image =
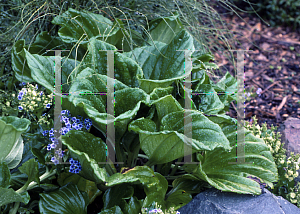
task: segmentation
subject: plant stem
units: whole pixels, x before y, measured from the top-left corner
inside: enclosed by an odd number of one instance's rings
[[[20,194],[33,188],[37,185],[37,182],[33,181],[29,184],[26,182],[25,185],[18,190],[17,189],[16,193]],[[56,169],[54,169],[51,173],[51,171],[49,172],[47,167],[47,170],[43,175],[39,177],[39,180],[42,181],[54,175],[55,173],[56,175]],[[12,208],[9,212],[9,214],[16,214],[20,204],[20,202],[16,202],[14,205],[13,210]]]
[[[26,187],[26,184],[18,190],[16,191],[19,195],[20,194],[35,187],[37,184],[37,182],[33,181],[27,186],[29,187]],[[56,169],[54,169],[51,173],[51,171],[49,172],[47,168],[47,171],[41,176],[40,176],[39,180],[40,178],[40,182],[54,175],[55,173],[56,175]]]
[[[173,176],[177,170],[179,166],[177,163],[172,170],[170,174],[170,176]],[[180,158],[179,157],[178,162],[181,162],[183,158],[184,157]],[[173,163],[171,166],[172,168]]]
[[[13,210],[12,208],[9,212],[9,214],[16,214],[20,204],[20,202],[16,202],[14,205]]]

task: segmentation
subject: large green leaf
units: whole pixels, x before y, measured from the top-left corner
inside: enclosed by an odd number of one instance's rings
[[[77,11],[71,8],[69,8],[66,12],[59,16],[56,16],[51,23],[56,24],[61,26],[60,31],[59,29],[58,34],[64,42],[69,43],[75,43],[79,41],[83,44],[87,44],[89,39],[93,37],[101,38],[104,40],[108,39],[108,37],[114,37],[109,41],[113,41],[116,44],[121,37],[122,36],[115,36],[113,36],[119,32],[119,27],[118,27],[120,23],[116,21],[113,24],[110,20],[99,14],[95,14],[90,12],[83,12]]]
[[[62,172],[62,173],[58,175],[58,179],[57,180],[60,186],[63,186],[70,182],[71,182],[76,185],[80,191],[85,192],[88,194],[89,198],[89,204],[91,204],[97,196],[98,196],[103,192],[99,190],[96,185],[95,182],[88,180],[80,176],[80,175],[68,172]]]
[[[18,40],[13,46],[11,54],[12,60],[12,68],[15,73],[15,78],[22,82],[34,82],[34,81],[31,76],[31,72],[27,62],[26,60],[24,48],[25,46],[25,40],[21,40]]]
[[[41,198],[39,202],[39,211],[44,214],[58,214],[56,213],[65,214],[75,213],[78,214],[86,214],[87,212],[87,207],[89,203],[89,199],[86,193],[84,192],[80,192],[77,186],[71,183],[68,183],[68,184],[62,187],[58,190],[54,191],[50,193],[41,193],[39,194]]]
[[[39,184],[40,184],[39,173],[38,166],[38,162],[35,161],[35,159],[31,159],[27,161],[24,164],[18,168],[20,172],[25,174],[29,177],[28,178],[27,184],[31,183],[31,181],[35,181]]]
[[[250,162],[254,164],[228,164],[228,162],[236,162],[236,130],[237,132],[236,121],[232,122],[223,115],[217,115],[214,117],[221,117],[213,120],[223,120],[222,130],[230,141],[231,151],[227,152],[221,148],[217,148],[212,151],[205,151],[204,154],[198,154],[197,157],[201,164],[194,166],[183,165],[183,166],[188,173],[193,173],[193,175],[207,182],[212,186],[222,191],[235,192],[241,194],[260,194],[261,192],[259,184],[246,176],[253,176],[261,179],[273,189],[273,182],[277,182],[278,178],[277,168],[272,155],[268,147],[262,139],[256,137],[249,131],[244,129],[245,137],[245,162]]]
[[[184,27],[179,18],[179,14],[176,11],[174,16],[172,16],[159,18],[152,20],[149,24],[149,30],[151,38],[149,36],[148,41],[148,42],[152,44],[152,40],[162,42],[166,44],[169,44],[172,40]]]
[[[197,98],[200,99],[200,102],[198,106],[198,110],[206,114],[214,114],[219,112],[223,110],[224,106],[224,105],[219,98],[216,92],[212,86],[207,84],[203,84],[198,86],[195,91],[197,93],[199,93],[199,95],[197,95]]]
[[[79,175],[89,180],[93,181],[97,184],[100,183],[104,183],[107,179],[107,173],[105,169],[101,168],[104,164],[98,164],[98,162],[106,162],[106,145],[101,138],[98,138],[91,134],[86,132],[75,130],[70,130],[66,135],[62,136],[62,143],[67,146],[69,150],[72,157],[77,160],[81,163],[82,169],[79,173]]]
[[[4,205],[9,204],[15,202],[21,202],[25,204],[26,205],[30,201],[30,197],[27,191],[24,192],[20,194],[17,193],[11,188],[8,189],[0,187],[0,207]]]
[[[33,149],[41,150],[45,145],[44,142],[45,138],[39,133],[33,133],[33,134],[26,132],[28,133],[23,133],[22,135],[24,143],[24,148],[22,157],[22,161],[20,162],[18,166],[11,170],[11,173],[18,171],[18,167],[30,159],[35,158],[35,156],[32,152],[32,148]],[[43,162],[42,161],[40,158],[39,160],[39,164],[45,162],[45,157],[43,156]],[[46,152],[47,151],[44,151],[44,156]]]
[[[8,166],[9,170],[14,168],[21,162],[22,158],[23,150],[24,146],[23,141],[21,134],[27,130],[31,122],[29,120],[22,118],[22,119],[12,116],[9,116],[5,117],[0,117],[0,162],[1,162],[5,161]]]
[[[191,73],[185,73],[185,52],[180,50],[191,50],[191,52],[194,52],[193,40],[190,34],[186,31],[182,29],[176,36],[169,44],[167,44],[160,42],[155,42],[155,45],[151,46],[145,46],[134,50],[130,52],[124,54],[129,57],[136,60],[141,67],[144,74],[144,78],[138,77],[140,84],[140,88],[147,92],[147,93],[151,93],[154,89],[159,87],[164,88],[169,86],[176,80],[183,79]]]
[[[170,113],[161,119],[161,125],[157,133],[155,123],[151,120],[141,118],[130,123],[128,129],[139,133],[141,148],[149,158],[149,165],[166,163],[184,156],[184,144],[188,144],[184,137],[184,111],[179,111]],[[190,110],[190,115],[192,118],[193,123],[192,128],[193,138],[191,140],[192,153],[203,150],[212,150],[217,148],[230,149],[229,142],[219,126],[209,120],[202,114],[194,110]]]
[[[131,169],[127,169],[124,173],[116,173],[109,177],[105,185],[111,188],[106,191],[103,198],[104,204],[104,209],[109,209],[116,205],[119,205],[124,213],[129,213],[138,214],[142,206],[143,207],[147,207],[149,208],[156,204],[155,202],[162,206],[162,209],[167,209],[170,207],[166,207],[166,203],[164,199],[166,192],[168,188],[168,182],[164,177],[147,166],[137,166]],[[133,188],[126,183],[134,185],[141,185],[144,189],[146,196],[145,200],[142,202],[132,198],[133,196]],[[126,204],[125,200],[126,198],[134,201],[130,204]]]
[[[55,56],[42,56],[35,54],[31,54],[25,49],[24,49],[26,57],[31,73],[32,78],[38,83],[42,85],[46,88],[51,92],[54,92],[54,88],[55,72],[54,68],[55,62]],[[72,59],[63,58],[61,61],[61,76],[62,92],[68,92],[71,84],[73,80],[76,76],[78,72],[86,66],[80,62]]]
[[[81,45],[75,47],[77,48],[73,48],[72,44],[64,43],[60,37],[51,36],[47,31],[46,31],[39,33],[35,40],[33,44],[29,47],[25,46],[26,50],[27,50],[32,54],[37,54],[45,56],[54,56],[55,54],[54,50],[69,50],[72,52],[71,53],[67,51],[62,51],[61,54],[63,56],[69,56],[73,59],[82,60],[83,57],[86,51]],[[53,51],[48,51],[48,50],[52,50]]]
[[[7,165],[4,161],[3,163],[0,163],[0,187],[7,188],[9,188],[10,187],[11,175]]]
[[[106,111],[107,105],[107,100],[106,95],[93,95],[95,94],[80,96],[78,92],[84,92],[88,93],[95,92],[107,92],[106,82],[107,84],[107,76],[105,75],[98,74],[93,70],[89,68],[85,68],[77,77],[73,83],[70,89],[70,93],[69,100],[77,107],[82,107],[88,116],[94,120],[97,124],[103,133],[106,134],[106,125],[111,122],[115,121],[116,142],[120,142],[119,141],[127,129],[127,125],[137,113],[140,107],[141,101],[149,105],[150,100],[150,96],[142,90],[138,88],[130,88],[121,82],[115,79],[114,89],[115,87],[115,118],[112,117],[110,121],[107,121],[107,115]]]
[[[142,79],[143,72],[140,66],[132,59],[123,54],[114,51],[114,75],[115,79],[121,82],[129,87],[139,87],[138,77]],[[107,70],[107,50],[117,50],[115,46],[102,41],[95,38],[90,39],[88,49],[89,51],[85,59],[83,60],[85,64],[89,65],[97,74],[107,75],[108,71]]]

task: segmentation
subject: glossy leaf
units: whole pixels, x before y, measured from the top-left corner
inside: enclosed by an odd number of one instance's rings
[[[28,176],[28,180],[27,182],[28,184],[32,181],[36,181],[39,185],[40,184],[39,173],[38,166],[38,162],[35,161],[35,159],[31,159],[27,161],[23,164],[23,165],[18,168],[20,172],[21,172],[27,175]]]
[[[58,32],[58,34],[64,42],[69,43],[75,43],[79,41],[83,44],[89,43],[87,41],[93,37],[101,38],[105,40],[109,37],[115,35],[119,31],[118,22],[112,23],[110,20],[99,14],[95,14],[90,12],[85,12],[77,11],[71,8],[70,8],[60,16],[57,16],[53,19],[52,24],[60,25],[61,27]],[[117,37],[114,37],[114,41],[118,39]]]
[[[103,192],[99,190],[96,185],[95,182],[91,181],[88,180],[84,178],[77,174],[75,174],[68,172],[63,172],[58,176],[58,180],[57,180],[60,186],[63,186],[70,182],[77,186],[80,191],[85,192],[88,194],[89,198],[89,204],[91,204],[97,196],[98,196]]]
[[[137,113],[139,109],[142,101],[147,104],[150,102],[150,96],[148,95],[142,90],[138,88],[130,88],[125,85],[117,80],[115,80],[115,86],[114,84],[115,92],[115,114],[116,118],[111,117],[110,121],[107,121],[107,115],[106,111],[107,101],[106,95],[97,96],[93,95],[86,95],[82,96],[77,94],[80,92],[84,92],[88,93],[93,92],[104,92],[108,89],[106,89],[107,76],[98,74],[94,70],[87,68],[81,72],[73,83],[70,89],[70,93],[69,100],[77,107],[83,108],[87,115],[95,121],[101,130],[102,132],[106,134],[106,127],[107,123],[112,123],[115,119],[115,124],[116,142],[119,142],[126,130],[127,125]]]
[[[32,54],[28,52],[28,51],[24,49],[26,58],[28,62],[29,67],[31,71],[31,75],[35,82],[39,83],[49,90],[50,92],[54,92],[54,79],[55,75],[54,74],[55,70],[53,69],[55,62],[55,56],[41,56],[36,54]],[[85,67],[85,65],[80,63],[80,62],[72,59],[66,59],[66,58],[61,60],[61,74],[62,92],[68,92],[71,84],[73,80],[79,71]],[[82,65],[79,67],[80,64]]]
[[[128,170],[123,173],[116,173],[109,177],[107,181],[106,186],[111,188],[106,191],[103,198],[104,204],[104,208],[108,209],[118,204],[124,213],[137,213],[135,212],[130,212],[130,210],[139,210],[143,207],[150,207],[153,203],[157,202],[164,210],[166,207],[164,197],[167,190],[168,184],[165,178],[161,175],[159,173],[153,172],[153,170],[147,166],[137,166],[133,168]],[[143,203],[136,201],[134,207],[130,204],[129,208],[126,204],[125,198],[129,198],[133,196],[133,188],[130,186],[124,184],[126,183],[135,184],[139,184],[143,187],[146,194],[147,195]]]
[[[254,164],[228,164],[228,162],[236,162],[236,152],[235,148],[236,142],[236,134],[237,128],[232,125],[235,124],[228,121],[223,120],[225,123],[222,129],[230,141],[231,151],[227,152],[220,148],[217,148],[212,151],[206,151],[204,155],[198,154],[197,157],[200,162],[201,159],[201,164],[194,166],[184,166],[185,170],[190,173],[193,172],[193,175],[207,182],[212,186],[222,191],[235,192],[241,194],[260,194],[261,192],[259,184],[251,179],[247,178],[247,176],[254,176],[262,179],[264,183],[268,184],[272,189],[273,187],[272,182],[276,182],[278,178],[277,168],[272,155],[268,147],[262,139],[253,136],[251,132],[247,130],[244,130],[245,134],[245,162],[250,162]]]
[[[198,95],[197,95],[200,100],[200,104],[198,106],[198,110],[206,114],[215,114],[223,110],[224,106],[224,104],[222,103],[213,87],[211,85],[203,84],[204,85],[200,85],[195,89],[196,93],[203,93]]]
[[[82,169],[79,173],[81,176],[89,180],[96,182],[97,184],[105,182],[107,179],[106,169],[100,168],[105,164],[98,164],[98,162],[106,162],[106,145],[101,138],[98,138],[93,135],[82,131],[72,130],[67,133],[67,134],[62,136],[62,143],[67,146],[70,152],[72,158],[79,161],[81,163]]]
[[[164,88],[169,86],[176,80],[183,79],[190,74],[185,73],[185,55],[184,51],[175,51],[178,50],[189,50],[194,51],[193,38],[185,30],[181,30],[176,36],[169,44],[167,44],[160,42],[155,42],[155,46],[145,46],[134,50],[130,52],[124,54],[129,57],[136,60],[141,67],[144,74],[144,78],[138,77],[139,81],[140,88],[147,92],[147,93],[151,93],[154,89],[159,87]]]
[[[142,79],[143,72],[140,66],[132,59],[128,57],[124,54],[122,54],[116,51],[116,47],[110,44],[96,39],[96,38],[90,39],[88,49],[89,51],[86,57],[83,61],[84,63],[89,65],[97,74],[108,75],[107,66],[107,50],[114,50],[114,75],[115,79],[121,82],[127,86],[132,88],[139,87],[138,77]]]
[[[6,163],[4,162],[5,163],[0,163],[0,187],[4,188],[8,188],[10,187],[11,175],[8,167]]]
[[[1,162],[5,161],[8,166],[9,170],[14,168],[20,163],[22,159],[23,149],[24,148],[23,141],[21,134],[27,130],[30,124],[30,121],[26,119],[22,119],[12,116],[9,116],[5,117],[0,117],[0,162]]]
[[[87,208],[89,201],[87,194],[84,192],[80,192],[77,186],[73,184],[69,183],[68,184],[62,187],[58,190],[45,194],[46,193],[41,193],[39,194],[41,198],[39,202],[39,210],[41,213],[48,214],[58,214],[56,213],[65,214],[75,213],[78,214],[86,214],[87,212]]]
[[[148,43],[149,41],[152,45],[152,40],[162,42],[166,44],[169,44],[172,40],[184,27],[179,18],[179,14],[176,11],[174,16],[164,17],[159,18],[152,20],[149,24],[150,39],[149,37],[148,39]]]
[[[8,189],[0,187],[0,207],[4,205],[9,204],[15,202],[21,202],[25,204],[26,205],[30,201],[30,197],[27,191],[20,194],[17,193],[11,188]]]

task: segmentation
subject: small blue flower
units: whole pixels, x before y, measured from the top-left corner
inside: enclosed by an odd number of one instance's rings
[[[78,126],[79,129],[82,129],[83,127],[82,123],[81,125],[80,123]]]
[[[75,169],[75,167],[76,166],[72,165],[71,164],[70,169]]]
[[[38,89],[38,85],[36,83],[36,89]]]
[[[58,160],[54,157],[52,157],[51,160],[56,166],[59,162],[59,160]]]
[[[80,123],[80,119],[76,119],[76,123]]]
[[[72,117],[72,121],[75,122],[76,121],[76,117]]]
[[[42,90],[39,95],[42,96],[43,94]]]
[[[21,90],[19,93],[19,96],[23,96],[24,94],[23,90],[22,92]]]
[[[69,172],[74,173],[74,170],[73,169],[69,169]]]
[[[56,146],[53,142],[51,145],[52,150],[53,149],[57,147]]]
[[[74,173],[78,174],[80,170],[78,168],[74,170]]]
[[[46,108],[50,108],[51,104],[48,103],[46,106]]]
[[[22,100],[23,97],[19,95],[18,94],[18,98],[17,96],[18,100]]]
[[[24,82],[22,82],[22,85],[25,86],[27,84]]]
[[[53,143],[56,142],[56,138],[54,137],[50,138],[50,139]]]
[[[51,144],[48,144],[47,149],[49,152],[51,149]]]
[[[70,164],[73,164],[74,162],[73,158],[70,158],[69,160]]]
[[[47,114],[45,113],[41,116],[45,116]]]
[[[89,130],[90,126],[88,125],[87,124],[86,129]]]
[[[55,135],[50,133],[49,132],[49,137],[53,137]]]
[[[66,113],[66,110],[62,110],[61,113],[63,115],[67,114]]]
[[[48,130],[46,130],[42,132],[42,134],[43,136],[47,136]]]
[[[18,107],[19,110],[23,110],[23,107],[21,106]]]

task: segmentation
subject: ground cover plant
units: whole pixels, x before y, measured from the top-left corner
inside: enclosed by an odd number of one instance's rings
[[[37,208],[42,213],[87,213],[87,207],[100,197],[103,202],[101,213],[140,213],[147,209],[156,213],[157,206],[172,213],[192,200],[193,194],[197,194],[205,188],[214,187],[223,191],[231,191],[243,194],[260,194],[260,185],[247,177],[252,176],[260,178],[272,188],[278,180],[277,166],[272,151],[261,136],[245,129],[246,148],[245,152],[246,162],[251,161],[254,165],[228,165],[236,160],[236,135],[237,121],[225,114],[231,101],[236,100],[236,80],[228,72],[217,84],[211,80],[207,71],[217,66],[210,61],[214,58],[210,53],[196,52],[193,37],[183,26],[177,14],[155,19],[149,23],[149,36],[141,34],[137,31],[131,30],[131,37],[126,32],[122,20],[116,18],[113,22],[101,15],[70,9],[53,19],[52,23],[61,26],[57,36],[50,35],[46,32],[40,32],[29,48],[23,40],[19,40],[14,44],[12,52],[12,63],[15,76],[21,83],[20,89],[15,96],[6,95],[2,97],[5,108],[0,119],[0,143],[1,172],[0,205],[2,213],[30,212]],[[203,94],[192,96],[192,109],[188,111],[193,120],[193,137],[190,144],[193,149],[193,161],[200,161],[200,164],[174,165],[176,161],[182,161],[184,156],[184,144],[189,143],[184,140],[184,80],[189,74],[185,72],[185,55],[178,50],[192,49],[193,66],[192,71],[192,90]],[[54,137],[53,120],[44,118],[53,118],[54,104],[50,99],[58,95],[54,90],[54,56],[45,52],[45,46],[49,49],[71,49],[75,42],[78,48],[69,55],[62,55],[62,90],[70,95],[62,95],[61,121],[63,125],[59,139]],[[82,95],[78,93],[105,92],[107,83],[107,52],[97,50],[119,50],[124,52],[114,52],[115,80],[115,114],[111,121],[107,121],[106,104],[106,95]],[[97,164],[106,161],[107,151],[105,142],[107,122],[114,123],[115,128],[116,160],[126,164]],[[62,150],[53,155],[52,150],[56,148],[58,140],[63,142]],[[57,157],[62,157],[69,165],[58,165]],[[126,39],[130,38],[139,47],[131,48]],[[214,92],[233,92],[228,94],[218,94]],[[163,36],[158,32],[165,28]],[[54,165],[45,164],[52,161]]]

